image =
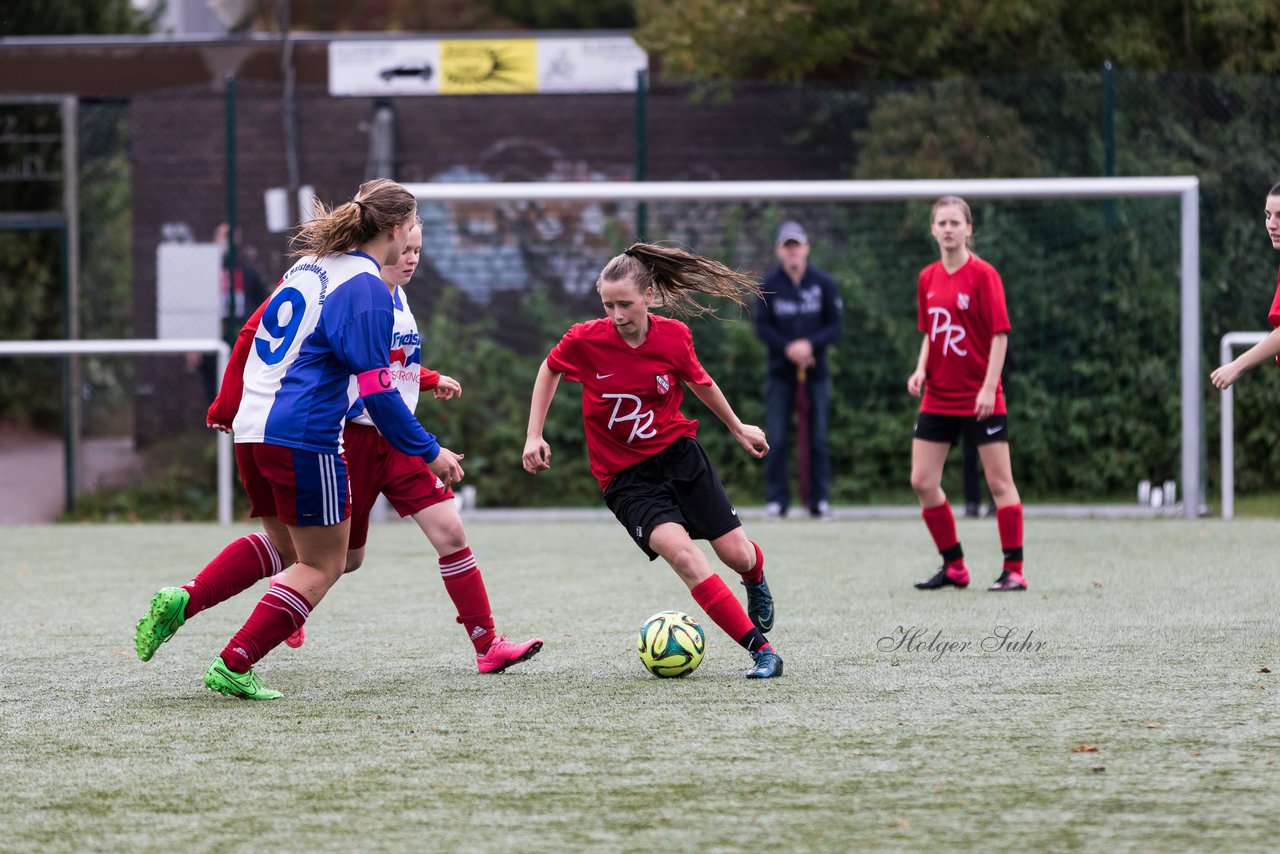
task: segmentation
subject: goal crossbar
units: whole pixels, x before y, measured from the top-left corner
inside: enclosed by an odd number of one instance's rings
[[[181,353],[213,353],[217,361],[216,375],[222,377],[229,359],[230,348],[224,341],[213,339],[166,339],[162,340],[142,339],[100,339],[87,340],[0,341],[0,356],[140,355],[159,355]],[[228,526],[232,521],[232,499],[231,438],[228,434],[217,432],[218,522]]]
[[[1194,176],[1153,177],[989,179],[955,180],[803,181],[414,183],[404,185],[420,201],[444,202],[557,201],[783,201],[837,202],[929,199],[949,195],[988,199],[1055,199],[1171,197],[1180,199],[1180,363],[1181,385],[1181,476],[1184,499],[1182,515],[1193,519],[1203,511],[1205,495],[1200,450],[1203,433],[1203,408],[1200,368],[1200,334],[1199,179]]]

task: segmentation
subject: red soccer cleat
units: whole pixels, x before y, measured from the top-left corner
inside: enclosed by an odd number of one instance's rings
[[[484,655],[477,655],[477,665],[480,673],[498,673],[515,664],[530,659],[539,652],[543,645],[543,640],[537,637],[521,643],[507,641],[505,635],[501,635],[493,641]]]
[[[971,580],[967,568],[962,565],[950,567],[944,566],[933,576],[915,583],[915,589],[932,590],[948,587],[966,588]]]
[[[1024,577],[1021,571],[1005,569],[998,579],[987,589],[990,591],[1023,591],[1027,590],[1027,585]]]

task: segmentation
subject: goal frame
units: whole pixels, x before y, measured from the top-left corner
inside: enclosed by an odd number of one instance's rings
[[[1202,394],[1200,340],[1201,330],[1199,232],[1199,179],[1195,176],[934,180],[885,180],[669,182],[414,183],[403,185],[420,201],[446,202],[557,201],[786,201],[831,202],[919,200],[957,194],[968,199],[1056,199],[1162,197],[1180,199],[1180,382],[1182,515],[1189,520],[1207,512],[1201,455],[1204,413]]]

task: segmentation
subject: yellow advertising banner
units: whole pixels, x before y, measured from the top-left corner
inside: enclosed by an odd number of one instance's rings
[[[535,39],[387,39],[371,41],[336,39],[329,44],[329,94],[344,96],[413,96],[611,92],[634,92],[648,64],[647,54],[629,37],[604,37],[550,37]]]
[[[533,39],[512,39],[490,40],[445,40],[441,42],[439,90],[441,94],[524,94],[538,91],[537,41]]]

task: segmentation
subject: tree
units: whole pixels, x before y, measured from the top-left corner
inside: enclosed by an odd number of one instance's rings
[[[588,3],[577,0],[418,0],[364,0],[358,4],[331,0],[290,0],[290,22],[293,29],[318,32],[367,31],[433,32],[437,33],[514,30],[631,28],[635,20],[631,0],[594,0]],[[257,29],[271,31],[278,29],[280,0],[263,0],[256,22]]]
[[[145,33],[151,29],[152,18],[138,13],[129,0],[41,0],[41,2],[9,3],[0,15],[0,29],[8,36],[39,35],[100,35]]]
[[[631,29],[635,24],[634,4],[629,0],[593,0],[587,3],[580,0],[503,0],[484,0],[484,4],[492,8],[495,12],[521,26],[532,29]]]
[[[1038,176],[1047,173],[1047,167],[1036,154],[1030,133],[1023,127],[1015,109],[983,96],[975,84],[967,80],[948,80],[923,91],[892,94],[883,99],[870,114],[868,130],[855,134],[860,154],[854,178],[920,179],[949,177],[976,178],[997,175],[1008,177]]]
[[[1130,69],[1271,72],[1280,68],[1280,5],[1268,0],[912,0],[685,0],[681,3],[637,0],[638,38],[645,48],[660,56],[666,72],[707,80],[763,79],[820,80],[936,79],[960,75],[990,76],[1098,69],[1105,59]]]

